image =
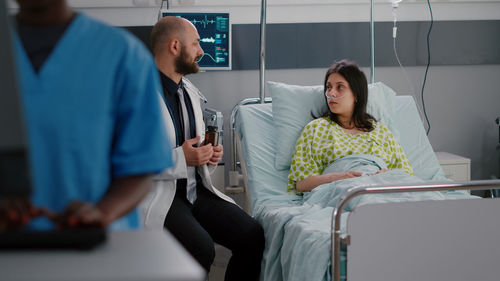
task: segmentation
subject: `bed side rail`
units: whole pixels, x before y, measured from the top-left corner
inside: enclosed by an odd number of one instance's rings
[[[237,151],[235,121],[236,123],[236,115],[240,107],[251,104],[257,104],[261,103],[261,98],[247,98],[242,100],[233,107],[230,118],[230,123],[231,131],[230,135],[231,143],[231,169],[229,173],[229,184],[231,187],[235,187],[239,185],[239,173],[237,169],[238,163],[236,159]],[[265,103],[271,103],[273,98],[269,97],[265,97],[264,100]]]
[[[333,260],[331,268],[331,273],[335,281],[340,281],[340,259],[341,237],[340,222],[342,211],[348,202],[354,198],[361,195],[368,194],[396,193],[409,192],[441,191],[458,190],[473,190],[496,189],[500,188],[500,180],[482,180],[480,181],[473,181],[465,183],[435,183],[412,185],[377,186],[367,187],[357,187],[349,189],[340,199],[337,204],[332,213],[331,228],[331,251]]]

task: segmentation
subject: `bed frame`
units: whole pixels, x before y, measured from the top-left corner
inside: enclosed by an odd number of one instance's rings
[[[332,213],[331,228],[331,276],[334,281],[347,280],[351,281],[364,280],[404,281],[437,280],[443,281],[472,280],[494,281],[499,280],[500,273],[497,268],[500,260],[500,202],[499,198],[374,204],[357,207],[348,217],[346,234],[342,235],[340,229],[342,212],[347,203],[355,197],[365,194],[457,190],[471,190],[500,189],[500,179],[487,181],[473,181],[465,183],[453,183],[368,187],[353,188],[345,193]],[[260,98],[248,98],[243,100],[233,108],[230,119],[231,131],[231,163],[230,182],[235,183],[234,174],[239,175],[238,166],[241,167],[246,193],[249,194],[244,161],[237,162],[236,155],[242,160],[239,137],[235,129],[236,116],[240,107],[250,104],[269,103],[273,100],[265,95],[265,33],[267,0],[262,0],[260,33],[261,41],[260,68]],[[370,20],[371,38],[371,82],[374,83],[373,8],[373,0],[371,0]],[[341,251],[344,247],[347,251],[347,267],[346,276],[341,276]]]
[[[331,240],[333,261],[331,271],[335,281],[340,280],[340,248],[347,246],[347,275],[350,280],[454,280],[499,280],[497,265],[500,258],[500,246],[498,238],[500,234],[500,221],[498,217],[500,210],[500,202],[499,198],[393,203],[367,205],[356,208],[348,217],[347,234],[341,237],[340,226],[341,214],[344,207],[351,199],[363,194],[458,190],[476,190],[500,187],[500,180],[474,181],[467,183],[451,183],[399,186],[354,188],[346,192],[332,214],[332,232]]]

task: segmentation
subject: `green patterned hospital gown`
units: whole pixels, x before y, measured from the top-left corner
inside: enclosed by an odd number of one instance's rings
[[[288,192],[296,192],[295,184],[299,181],[311,176],[320,175],[327,166],[333,162],[347,155],[356,154],[368,154],[377,156],[386,162],[388,169],[401,169],[408,173],[413,175],[413,170],[400,144],[396,141],[388,128],[384,125],[378,122],[374,122],[374,128],[371,132],[367,132],[355,134],[350,134],[346,132],[337,124],[331,121],[329,117],[323,117],[314,120],[307,124],[302,132],[300,137],[297,142],[291,163],[288,179]]]

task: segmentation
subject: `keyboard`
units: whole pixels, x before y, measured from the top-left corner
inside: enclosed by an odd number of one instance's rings
[[[90,250],[106,241],[107,237],[106,229],[102,228],[75,228],[73,229],[56,230],[46,231],[12,231],[0,232],[0,250]]]

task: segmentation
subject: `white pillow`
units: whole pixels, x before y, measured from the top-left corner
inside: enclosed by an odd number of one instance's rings
[[[306,124],[314,119],[313,115],[318,117],[328,110],[324,96],[322,85],[314,86],[299,86],[267,81],[269,91],[272,97],[273,120],[278,138],[277,142],[275,160],[275,168],[278,170],[289,170],[296,142]],[[394,98],[396,94],[388,87],[382,83],[369,84],[369,92],[367,106],[367,112],[373,116],[376,120],[384,124],[390,129],[397,140],[399,135],[393,124],[393,118],[395,110],[395,103]]]

